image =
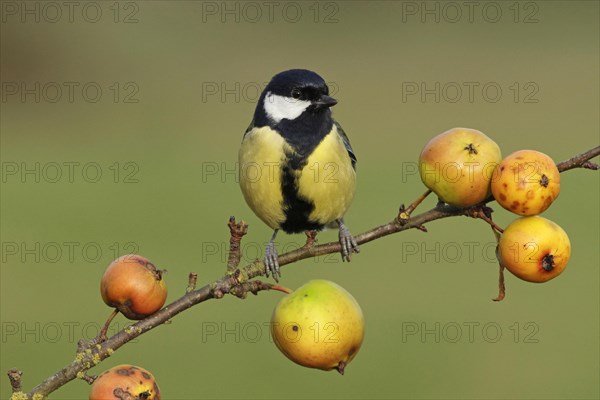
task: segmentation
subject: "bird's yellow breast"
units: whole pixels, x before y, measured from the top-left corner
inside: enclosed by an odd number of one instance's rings
[[[300,197],[310,200],[314,205],[314,209],[310,215],[309,220],[326,225],[342,217],[350,206],[354,195],[356,182],[356,175],[347,151],[335,125],[333,125],[332,131],[326,136],[307,159],[307,163],[302,170],[298,180],[298,193]]]
[[[305,164],[301,169],[294,171],[296,196],[314,206],[307,218],[311,223],[327,225],[342,217],[350,206],[355,192],[356,176],[347,150],[334,124],[332,130],[315,148],[308,157]],[[273,229],[279,228],[286,220],[286,212],[292,212],[286,204],[282,190],[282,168],[287,166],[287,154],[294,152],[283,137],[269,127],[255,128],[246,135],[239,151],[240,185],[247,203],[257,216]]]
[[[279,134],[268,127],[255,128],[246,134],[239,152],[239,172],[240,186],[246,202],[257,216],[273,229],[277,229],[285,219],[283,208],[283,196],[281,188],[281,167],[285,160],[284,146],[287,146],[284,139]]]

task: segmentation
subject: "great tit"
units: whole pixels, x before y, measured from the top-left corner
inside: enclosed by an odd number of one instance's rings
[[[357,160],[348,138],[340,125],[332,117],[330,108],[338,103],[329,94],[329,89],[322,77],[314,72],[303,69],[291,69],[274,76],[263,91],[257,104],[252,122],[245,132],[239,153],[240,185],[246,202],[257,216],[274,231],[265,251],[265,264],[267,276],[271,273],[276,281],[281,274],[274,242],[279,229],[289,234],[306,231],[319,231],[326,227],[338,227],[342,259],[349,262],[352,252],[360,252],[357,243],[344,223],[343,217],[350,206],[355,192],[356,178],[355,168]]]

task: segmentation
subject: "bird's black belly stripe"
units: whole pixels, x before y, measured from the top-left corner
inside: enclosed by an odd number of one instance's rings
[[[282,189],[284,204],[284,211],[286,219],[281,225],[281,229],[288,233],[297,233],[309,230],[321,230],[325,225],[310,221],[309,216],[315,207],[314,203],[298,196],[298,173],[306,164],[309,156],[333,128],[333,121],[329,110],[312,110],[306,111],[297,118],[293,120],[284,119],[275,126],[275,130],[283,137],[293,150],[286,155],[286,162],[282,167]]]
[[[281,225],[281,229],[287,233],[299,233],[308,230],[321,230],[324,225],[310,221],[309,216],[314,209],[314,204],[298,196],[297,183],[297,172],[305,166],[306,160],[297,154],[291,155],[288,156],[288,162],[282,166],[282,190],[284,202],[285,221]]]

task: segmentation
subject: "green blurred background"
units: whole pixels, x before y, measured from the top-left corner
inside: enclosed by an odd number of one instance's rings
[[[27,390],[72,360],[78,338],[94,336],[110,311],[99,298],[99,278],[114,256],[136,251],[168,270],[169,302],[185,291],[188,271],[197,271],[199,283],[208,283],[223,275],[230,214],[247,221],[251,227],[244,243],[245,262],[257,257],[271,234],[244,203],[234,173],[239,143],[253,113],[259,89],[276,73],[289,68],[309,68],[324,76],[339,102],[333,113],[346,129],[359,160],[357,195],[345,220],[355,234],[392,219],[401,203],[408,203],[424,190],[414,168],[420,150],[432,136],[455,126],[476,127],[494,138],[506,155],[520,148],[537,149],[560,161],[599,144],[599,3],[594,1],[474,2],[471,10],[462,2],[305,2],[268,4],[235,2],[156,1],[148,2],[75,2],[72,9],[39,2],[3,2],[1,36],[2,109],[1,278],[2,350],[0,369],[21,368]],[[574,253],[565,274],[541,286],[507,276],[507,300],[496,304],[497,275],[491,230],[481,221],[458,217],[428,224],[429,233],[407,232],[366,244],[350,264],[340,262],[338,255],[300,262],[284,268],[282,284],[294,288],[315,277],[333,280],[351,292],[362,306],[368,326],[364,346],[344,376],[303,368],[288,361],[269,340],[266,324],[281,293],[260,293],[243,301],[230,297],[201,304],[123,348],[90,372],[95,373],[121,363],[134,363],[154,372],[166,399],[224,398],[599,398],[599,181],[597,173],[579,169],[563,174],[561,196],[545,214],[569,233]],[[89,387],[77,380],[54,393],[53,399],[85,399]],[[304,235],[279,235],[279,247],[302,245]],[[496,221],[504,227],[515,217],[494,204]],[[7,378],[0,378],[1,398],[10,396]],[[319,234],[320,243],[337,239],[336,231]],[[113,325],[121,329],[129,323],[120,315]],[[422,209],[436,204],[431,197]]]

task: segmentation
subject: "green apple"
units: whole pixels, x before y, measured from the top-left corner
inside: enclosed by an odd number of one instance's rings
[[[296,363],[306,367],[327,370],[335,369],[343,375],[346,366],[356,355],[361,346],[364,336],[364,318],[360,307],[352,295],[335,283],[325,280],[312,280],[286,296],[279,302],[273,313],[271,321],[271,332],[275,343],[282,353]]]

